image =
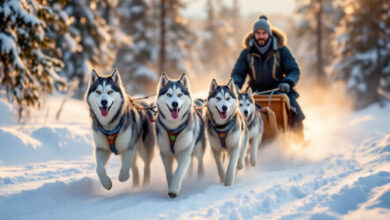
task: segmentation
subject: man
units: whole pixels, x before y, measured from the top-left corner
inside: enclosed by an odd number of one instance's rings
[[[249,75],[249,85],[253,91],[264,91],[279,88],[281,92],[287,93],[292,107],[293,130],[303,139],[303,121],[305,117],[299,105],[296,100],[299,95],[294,89],[300,75],[300,71],[297,63],[286,45],[287,39],[285,35],[280,30],[273,28],[267,20],[266,16],[262,15],[253,25],[253,32],[249,32],[244,39],[244,47],[236,63],[231,75],[237,87],[241,89],[246,79],[246,76]]]

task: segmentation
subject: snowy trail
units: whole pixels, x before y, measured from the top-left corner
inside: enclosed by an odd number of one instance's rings
[[[65,119],[55,125],[66,129],[45,129],[54,125],[50,121],[48,125],[27,127],[22,134],[31,137],[35,130],[44,130],[43,135],[52,134],[51,142],[62,143],[66,140],[70,143],[58,148],[59,152],[75,152],[80,154],[68,155],[63,161],[56,158],[49,160],[55,152],[42,149],[43,158],[19,161],[27,152],[20,151],[18,155],[0,156],[3,162],[0,166],[0,219],[87,219],[251,219],[338,219],[342,218],[351,219],[388,219],[390,213],[390,127],[389,105],[383,109],[373,106],[365,110],[348,116],[342,124],[334,124],[339,118],[330,119],[322,124],[327,126],[327,131],[311,129],[311,143],[307,148],[287,147],[279,143],[262,149],[259,153],[260,163],[254,168],[239,171],[234,187],[225,187],[218,182],[214,161],[210,157],[210,152],[206,152],[206,177],[199,182],[194,176],[185,178],[180,196],[175,199],[170,199],[167,194],[164,172],[161,164],[161,160],[156,154],[152,166],[152,178],[151,185],[144,189],[131,187],[131,180],[121,184],[117,179],[120,163],[118,158],[113,158],[108,164],[108,174],[113,180],[113,188],[109,191],[103,190],[96,175],[91,143],[87,125],[88,119],[77,123],[70,120],[77,110],[80,117],[86,117],[85,109],[72,110],[64,114]],[[17,129],[0,123],[0,130],[7,127],[11,133],[22,135]],[[51,146],[42,138],[33,137],[42,146]],[[12,142],[20,147],[32,146],[28,141],[24,143]],[[313,123],[317,123],[317,119],[313,116]],[[2,144],[0,151],[5,152]],[[310,130],[310,119],[308,123]]]

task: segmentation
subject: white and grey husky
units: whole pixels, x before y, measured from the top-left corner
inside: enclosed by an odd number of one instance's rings
[[[172,81],[163,73],[160,79],[158,90],[157,104],[158,110],[158,114],[156,122],[156,128],[157,140],[166,175],[168,186],[168,195],[173,198],[179,194],[182,182],[192,160],[192,156],[196,157],[198,161],[198,177],[202,177],[204,173],[203,158],[205,146],[204,123],[200,112],[196,111],[189,90],[189,80],[185,74],[177,81]],[[172,173],[172,167],[173,159],[177,160],[178,164],[174,173]]]
[[[249,134],[249,146],[246,152],[244,147],[242,149],[240,158],[245,158],[246,162],[250,161],[251,166],[255,166],[257,161],[257,154],[259,146],[261,142],[264,128],[263,125],[263,121],[258,108],[255,103],[252,95],[252,90],[253,89],[249,88],[248,93],[239,93],[239,100],[240,110],[246,121],[247,126]]]
[[[232,78],[226,86],[219,86],[214,78],[210,86],[207,109],[207,131],[210,144],[216,163],[220,180],[220,181],[225,183],[225,186],[231,186],[234,182],[236,168],[242,169],[243,165],[243,161],[240,157],[240,151],[248,146],[248,133],[244,118],[243,117],[238,108],[238,97],[234,83]],[[229,156],[229,163],[227,168],[226,175],[221,161],[222,152],[227,152]]]
[[[146,185],[150,180],[150,164],[152,160],[155,142],[155,138],[152,124],[148,121],[146,113],[135,107],[141,105],[147,107],[144,103],[133,103],[122,85],[121,76],[116,68],[109,76],[100,76],[94,70],[92,71],[86,96],[86,99],[89,106],[92,119],[93,136],[95,144],[96,170],[102,185],[108,190],[112,188],[112,182],[106,172],[105,166],[111,154],[113,153],[120,156],[122,163],[119,176],[119,181],[123,182],[129,179],[129,172],[131,168],[134,176],[133,183],[138,186],[139,181],[139,176],[136,159],[138,153],[144,161],[144,177],[143,184]]]

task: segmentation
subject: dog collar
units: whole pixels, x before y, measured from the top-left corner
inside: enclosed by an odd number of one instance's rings
[[[191,115],[189,115],[187,121],[177,129],[173,130],[168,129],[164,124],[160,122],[166,130],[167,132],[170,144],[170,148],[172,153],[175,154],[175,151],[174,147],[177,137],[186,127],[189,123],[191,118]]]
[[[236,119],[234,119],[229,125],[226,129],[222,130],[220,130],[215,127],[214,128],[214,129],[218,135],[220,139],[222,147],[226,149],[227,148],[226,145],[226,141],[225,143],[226,139],[227,133],[232,129],[235,123]]]
[[[120,122],[116,128],[112,131],[108,131],[103,128],[99,123],[98,125],[98,129],[105,135],[106,135],[108,141],[110,146],[111,151],[116,155],[118,155],[118,154],[117,150],[115,146],[115,142],[117,135],[118,135],[121,128],[124,122],[124,118],[122,118]]]

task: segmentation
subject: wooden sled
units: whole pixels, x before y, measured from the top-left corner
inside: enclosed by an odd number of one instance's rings
[[[256,103],[262,107],[261,112],[262,117],[264,124],[263,142],[264,141],[266,142],[271,140],[276,137],[279,133],[288,131],[292,127],[291,108],[289,99],[286,94],[276,94],[271,96],[269,95],[262,95],[254,94],[253,97]]]

